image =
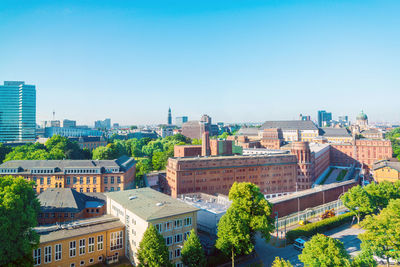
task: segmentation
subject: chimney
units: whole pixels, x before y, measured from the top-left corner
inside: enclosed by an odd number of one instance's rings
[[[210,143],[209,132],[207,131],[202,134],[202,156],[209,156],[210,154]]]

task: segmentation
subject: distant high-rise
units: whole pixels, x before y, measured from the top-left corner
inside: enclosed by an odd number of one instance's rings
[[[332,121],[332,114],[331,112],[327,112],[324,110],[319,110],[318,113],[318,127],[322,127],[329,126],[331,121]]]
[[[168,113],[168,123],[166,124],[171,125],[172,123],[172,119],[171,108],[169,108]]]
[[[182,127],[183,123],[187,122],[188,121],[188,117],[186,116],[182,116],[180,117],[176,117],[175,125],[179,126],[177,127]]]
[[[103,121],[99,120],[94,122],[94,128],[99,129],[99,128],[104,129],[110,129],[111,127],[111,119],[108,118]]]
[[[31,141],[35,141],[36,135],[35,128],[36,130],[36,89],[34,85],[27,85],[22,81],[5,81],[4,85],[0,85],[0,142]]]

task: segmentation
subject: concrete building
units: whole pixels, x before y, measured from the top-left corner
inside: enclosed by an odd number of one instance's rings
[[[175,145],[174,148],[174,157],[193,157],[200,156],[202,153],[202,146],[200,145]]]
[[[28,85],[21,81],[5,81],[4,85],[0,85],[0,142],[34,142],[36,137],[36,89],[34,85]]]
[[[118,262],[119,258],[125,256],[124,225],[117,217],[107,215],[97,218],[92,218],[63,225],[56,225],[37,227],[34,230],[40,235],[40,243],[38,248],[33,251],[34,266],[66,266],[70,267],[87,266],[104,263],[109,264]]]
[[[182,128],[182,135],[183,135],[192,139],[200,139],[202,136],[204,132],[209,132],[209,135],[212,136],[218,135],[219,131],[218,125],[212,124],[212,120],[210,116],[206,115],[203,115],[200,120],[201,121],[190,121],[183,123]]]
[[[179,127],[183,127],[181,126],[188,121],[188,117],[186,116],[182,116],[180,117],[176,117],[175,125]]]
[[[83,137],[94,136],[99,137],[103,135],[103,132],[96,130],[81,128],[73,128],[53,127],[46,127],[45,130],[44,137],[49,138],[50,138],[55,135],[59,135],[65,137]]]
[[[37,197],[41,206],[38,221],[39,225],[60,223],[88,218],[97,217],[104,215],[106,211],[105,207],[106,199],[104,195],[100,193],[81,193],[69,188],[48,188]]]
[[[100,121],[102,120],[95,121],[94,126],[94,128],[99,129],[111,129],[111,119],[109,118],[104,119],[106,120]]]
[[[181,194],[201,192],[209,194],[217,194],[215,193],[228,194],[233,182],[251,182],[259,186],[261,191],[266,195],[271,194],[291,192],[296,191],[297,167],[297,159],[295,155],[271,155],[267,156],[261,155],[255,156],[227,156],[209,157],[187,158],[169,158],[167,166],[167,186],[166,190],[172,197],[176,197]]]
[[[320,128],[320,136],[324,137],[329,143],[351,143],[353,139],[352,135],[350,134],[346,128],[330,128],[326,127],[324,128]]]
[[[360,134],[363,138],[370,139],[379,140],[384,139],[384,135],[383,132],[377,129],[375,129],[369,128],[371,129],[361,131]]]
[[[76,122],[77,121],[73,120],[64,119],[62,122],[62,123],[61,127],[66,128],[72,128],[76,127]]]
[[[134,158],[123,156],[115,160],[22,160],[8,161],[0,165],[0,176],[6,175],[21,176],[28,180],[36,182],[36,190],[38,194],[49,188],[72,188],[79,192],[103,192],[124,190],[133,188],[135,176],[136,163]]]
[[[197,228],[197,213],[198,209],[179,200],[173,198],[149,188],[142,188],[138,189],[107,193],[107,213],[117,216],[126,226],[125,235],[126,241],[125,250],[125,254],[133,265],[138,263],[137,252],[140,243],[146,230],[150,224],[154,225],[158,231],[162,234],[168,247],[171,261],[176,267],[183,267],[181,260],[181,251],[183,243],[187,238],[191,230]]]
[[[392,182],[396,182],[400,180],[400,162],[398,161],[383,160],[381,161],[375,162],[373,166],[373,176],[375,181],[379,183],[380,182],[387,181]]]
[[[172,119],[171,108],[169,108],[168,112],[167,125],[172,125]]]

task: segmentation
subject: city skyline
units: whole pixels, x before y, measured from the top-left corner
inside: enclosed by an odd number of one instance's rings
[[[21,2],[3,1],[0,5],[0,34],[7,37],[0,44],[2,59],[0,81],[21,80],[37,86],[37,122],[52,119],[52,111],[56,110],[56,119],[76,119],[81,124],[91,125],[94,121],[109,118],[121,125],[165,123],[166,110],[171,106],[173,117],[188,116],[190,120],[197,119],[203,114],[209,114],[215,121],[232,122],[262,122],[268,120],[286,120],[297,119],[299,114],[310,115],[315,121],[318,110],[328,110],[333,116],[346,115],[353,121],[362,109],[368,115],[371,122],[378,121],[399,122],[400,116],[396,101],[400,96],[398,71],[400,67],[398,44],[400,40],[397,27],[400,19],[397,15],[400,5],[394,1],[377,2],[371,1],[337,1],[330,3],[323,1],[254,1],[247,3],[237,1],[189,3],[181,1],[135,3],[98,1],[94,2],[69,1],[55,4],[50,1]],[[28,41],[20,42],[21,36]]]

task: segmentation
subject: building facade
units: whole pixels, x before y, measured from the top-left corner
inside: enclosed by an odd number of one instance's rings
[[[115,160],[19,160],[6,162],[0,165],[0,175],[11,175],[16,177],[21,176],[28,180],[36,182],[35,189],[39,195],[48,188],[72,188],[79,192],[103,192],[124,190],[133,188],[134,184],[136,163],[134,159],[124,156]]]
[[[379,183],[380,182],[387,181],[392,182],[396,182],[400,180],[400,162],[396,161],[397,162],[386,160],[382,160],[384,161],[379,161],[374,164],[373,167],[373,176],[375,181]]]
[[[4,85],[0,85],[0,142],[34,142],[36,137],[36,89],[34,85],[28,85],[21,81],[5,81]]]
[[[125,250],[125,254],[132,264],[138,265],[137,251],[140,243],[146,230],[150,224],[154,225],[159,232],[164,238],[169,251],[170,261],[177,267],[183,267],[181,260],[181,250],[184,242],[192,229],[196,229],[197,215],[198,209],[187,204],[182,201],[172,198],[164,194],[149,188],[141,188],[139,189],[107,193],[107,213],[111,214],[119,218],[125,225],[125,235],[126,241]]]
[[[85,137],[92,136],[99,137],[103,135],[103,132],[97,130],[81,128],[74,128],[68,127],[70,128],[58,127],[46,127],[45,130],[44,137],[49,138],[50,138],[55,135],[59,135],[65,137]]]
[[[83,149],[85,148],[91,151],[101,146],[106,146],[107,144],[107,142],[103,136],[82,136],[80,137],[73,137],[69,138],[70,140],[75,141],[79,144],[80,148]]]
[[[38,248],[33,251],[34,266],[57,266],[74,267],[117,262],[119,258],[125,256],[125,244],[124,233],[125,227],[117,217],[106,215],[99,218],[92,218],[61,226],[56,225],[39,227],[35,228],[40,237],[40,243]]]
[[[297,169],[297,160],[295,155],[257,155],[253,156],[228,156],[210,157],[188,158],[169,158],[167,166],[167,186],[166,191],[174,198],[181,194],[200,192],[211,194],[221,193],[228,194],[231,187],[234,182],[251,182],[259,186],[261,191],[266,195],[287,192],[291,192],[296,190]]]
[[[176,117],[176,121],[175,122],[176,126],[181,127],[182,127],[183,123],[186,123],[188,121],[188,117],[186,116],[182,116],[180,117]]]

